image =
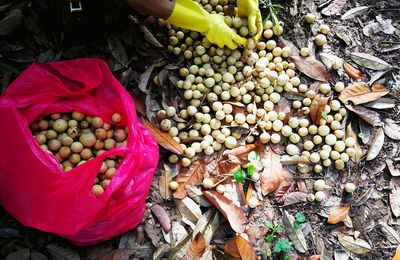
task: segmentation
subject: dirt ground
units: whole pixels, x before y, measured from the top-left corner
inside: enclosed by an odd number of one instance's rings
[[[154,69],[153,75],[159,73],[165,66],[171,75],[184,60],[171,54],[164,48],[154,47],[144,33],[148,29],[165,47],[168,40],[165,29],[158,26],[155,19],[133,12],[118,2],[108,1],[95,2],[89,0],[82,14],[70,14],[68,5],[62,1],[38,0],[27,1],[21,0],[12,2],[0,0],[0,67],[2,91],[25,69],[33,62],[56,61],[84,57],[96,57],[106,60],[114,74],[132,95],[137,102],[154,105],[155,100],[161,102],[162,94],[156,91],[143,92],[137,87],[140,77],[150,64],[164,64]],[[378,128],[367,124],[355,114],[351,114],[348,120],[364,133],[363,155],[359,164],[349,163],[345,169],[339,172],[331,168],[324,170],[324,179],[331,188],[329,197],[323,204],[303,202],[287,206],[277,203],[275,196],[268,196],[263,203],[263,209],[249,213],[248,219],[259,231],[264,228],[263,220],[273,217],[281,224],[283,210],[293,215],[300,211],[305,215],[307,222],[301,226],[309,248],[305,254],[294,251],[289,255],[290,259],[392,259],[400,240],[400,216],[396,215],[400,210],[400,187],[398,162],[400,158],[399,142],[387,136],[382,149],[374,160],[366,161],[365,156],[370,148]],[[344,5],[335,15],[328,16],[321,13],[333,1],[317,0],[280,1],[284,8],[277,13],[285,26],[283,38],[292,41],[298,48],[309,46],[318,59],[320,54],[312,44],[316,29],[304,23],[304,15],[311,12],[330,26],[329,43],[322,48],[356,66],[351,59],[351,53],[360,52],[376,56],[395,67],[379,77],[390,93],[385,97],[395,101],[395,107],[378,111],[382,121],[390,119],[398,126],[400,119],[399,103],[400,89],[400,2],[396,0],[375,1],[359,0],[341,0]],[[134,230],[96,246],[78,247],[55,235],[39,231],[22,225],[0,208],[0,259],[152,259],[157,248],[161,252],[166,243],[161,231],[161,225],[150,209],[155,205],[160,205],[165,209],[172,221],[180,219],[178,210],[172,200],[165,201],[160,193],[159,178],[163,171],[163,163],[170,153],[160,148],[160,164],[153,181],[147,202],[147,212],[141,224]],[[235,235],[228,222],[222,221],[213,238],[214,259],[224,259],[223,249],[227,239]],[[371,248],[370,253],[366,255],[355,254],[338,242],[338,235],[347,235],[364,240]],[[342,203],[351,204],[351,210],[344,223],[327,224],[326,218],[332,206]],[[257,255],[263,259],[274,259],[265,256],[264,235],[255,242]],[[360,6],[368,6],[366,10],[346,20],[340,19],[345,12]],[[315,177],[305,178],[298,174],[293,174],[298,181],[293,191],[309,184]],[[381,18],[386,22],[385,26],[392,26],[395,30],[390,34],[380,31],[384,25],[373,25]],[[359,67],[368,79],[379,76],[380,71]],[[342,191],[346,182],[353,182],[358,187],[352,195]],[[344,76],[331,69],[330,74],[331,84],[336,82]],[[378,31],[370,33],[365,29],[367,25]],[[264,16],[269,12],[264,8],[260,8]],[[349,83],[349,77],[345,77],[345,84]],[[308,258],[317,254],[321,258]],[[180,169],[172,168],[175,173]],[[144,114],[150,112],[144,108]]]

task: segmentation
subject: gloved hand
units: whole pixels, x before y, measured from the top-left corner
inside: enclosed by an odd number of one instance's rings
[[[206,11],[197,3],[191,0],[176,0],[174,9],[167,21],[168,22],[174,25],[182,28],[200,32],[205,35],[210,42],[216,44],[221,48],[225,46],[231,49],[236,49],[239,44],[243,46],[246,42],[246,39],[238,35],[230,28],[226,24],[223,16],[215,14],[210,14]]]
[[[237,0],[238,9],[239,13],[239,16],[248,18],[248,25],[250,34],[253,35],[255,34],[254,39],[257,43],[262,34],[263,28],[261,13],[259,9],[258,2],[258,0]]]

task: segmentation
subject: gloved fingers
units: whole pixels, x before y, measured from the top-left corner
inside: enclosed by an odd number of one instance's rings
[[[231,40],[227,42],[226,45],[229,49],[233,50],[237,49],[238,45],[236,43],[235,44],[233,40]]]
[[[235,33],[232,36],[233,43],[234,41],[236,44],[245,45],[247,40],[245,39],[247,38],[242,37]]]
[[[263,31],[263,27],[262,18],[260,10],[258,10],[256,16],[256,21],[257,33],[254,37],[254,41],[257,42],[259,41],[257,40],[259,40],[261,36]]]
[[[254,35],[257,31],[258,27],[257,29],[256,22],[256,12],[251,12],[253,13],[248,16],[248,26],[250,35]]]

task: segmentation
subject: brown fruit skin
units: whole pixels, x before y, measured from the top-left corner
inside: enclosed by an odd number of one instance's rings
[[[106,172],[105,174],[106,178],[110,179],[115,175],[116,171],[116,169],[114,168],[109,168]]]

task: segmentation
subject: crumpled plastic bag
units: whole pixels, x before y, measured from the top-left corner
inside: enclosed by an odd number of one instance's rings
[[[2,141],[0,148],[0,203],[8,213],[25,225],[48,232],[55,233],[79,245],[91,245],[107,240],[136,227],[140,223],[145,211],[145,201],[158,160],[158,146],[152,134],[139,123],[132,98],[122,85],[114,78],[105,62],[97,59],[86,58],[69,61],[44,63],[35,63],[20,75],[4,92],[0,99],[0,117],[1,121],[0,134]],[[48,154],[38,145],[29,128],[30,124],[43,114],[79,111],[89,115],[102,117],[105,122],[111,123],[111,114],[118,112],[123,116],[120,125],[129,128],[127,147],[117,147],[94,158],[68,172],[62,170],[55,156]],[[103,194],[96,198],[90,191],[104,159],[120,154],[124,155],[123,161]]]

